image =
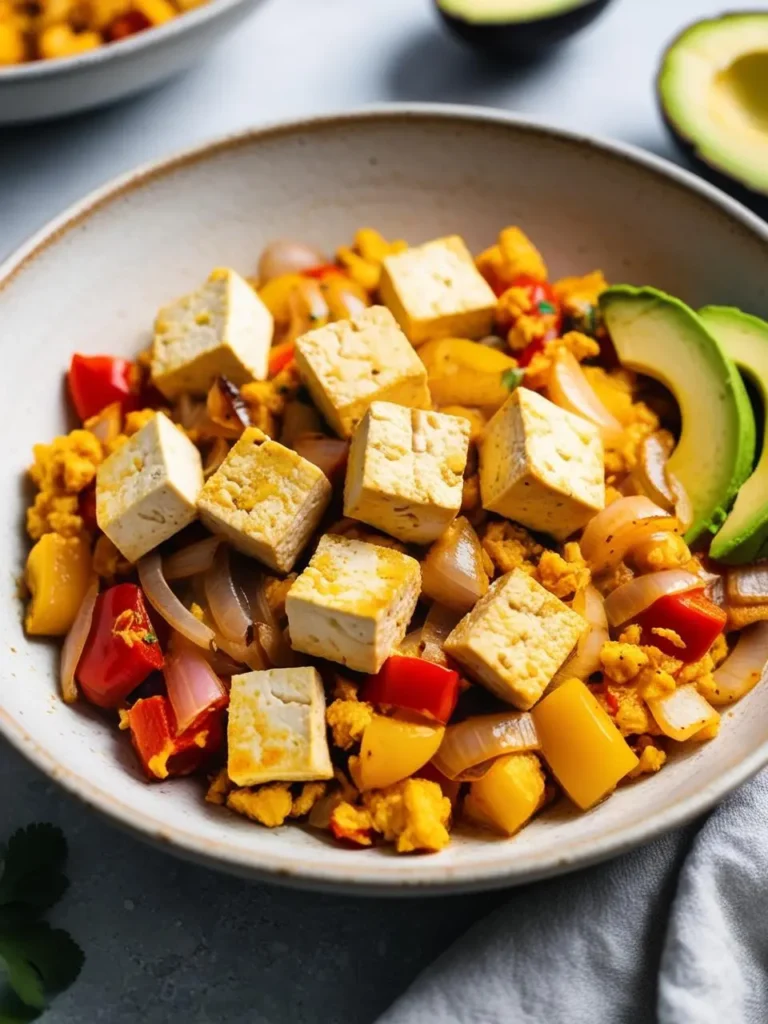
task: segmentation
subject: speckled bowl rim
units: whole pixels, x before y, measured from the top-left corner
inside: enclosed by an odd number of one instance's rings
[[[169,21],[123,39],[103,45],[75,56],[28,62],[23,64],[0,67],[0,91],[6,86],[74,75],[88,68],[122,57],[130,58],[131,54],[156,48],[177,35],[185,33],[216,19],[227,11],[242,6],[249,6],[259,0],[207,0],[201,6],[180,14]]]
[[[498,856],[476,867],[471,863],[458,866],[442,863],[439,857],[402,858],[402,872],[382,877],[373,856],[369,867],[355,869],[354,875],[309,853],[291,851],[268,854],[261,850],[258,861],[222,843],[204,841],[193,831],[177,827],[158,829],[156,820],[141,814],[85,776],[76,774],[56,760],[34,738],[5,712],[0,702],[0,733],[32,763],[74,796],[135,836],[190,860],[246,877],[309,888],[377,895],[421,895],[489,889],[528,883],[588,866],[623,853],[697,817],[768,764],[768,740],[697,793],[630,826],[608,829],[599,838],[579,841],[564,851],[555,847],[532,868],[518,869],[509,845],[500,840]],[[0,294],[16,275],[56,240],[104,206],[184,166],[257,142],[298,133],[304,136],[333,127],[354,131],[355,125],[377,123],[385,125],[422,120],[505,127],[577,145],[642,168],[687,192],[694,192],[714,205],[768,246],[768,226],[739,203],[691,173],[631,145],[587,136],[527,117],[470,106],[410,103],[372,106],[343,113],[282,122],[226,136],[141,167],[96,190],[44,226],[0,266]]]

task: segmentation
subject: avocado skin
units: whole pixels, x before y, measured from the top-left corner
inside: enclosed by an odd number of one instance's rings
[[[768,420],[764,419],[762,453],[752,474],[742,487],[730,515],[711,543],[710,553],[713,558],[726,564],[738,565],[752,562],[768,554]],[[699,316],[743,374],[754,378],[765,408],[768,385],[764,371],[768,358],[768,323],[732,307],[709,306],[699,310]],[[723,328],[730,322],[745,329],[753,336],[749,346],[762,346],[765,353],[757,353],[754,362],[744,356],[745,343],[740,344],[738,355]]]
[[[435,0],[435,6],[442,20],[456,38],[476,50],[494,58],[519,57],[530,57],[559,44],[594,21],[607,7],[612,0],[595,0],[576,9],[531,20],[519,21],[512,16],[505,22],[473,23],[449,14],[440,7],[439,0]]]
[[[755,430],[754,419],[746,389],[736,368],[728,358],[718,342],[693,310],[680,300],[652,287],[638,287],[627,285],[614,285],[603,292],[600,298],[600,307],[610,334],[610,307],[615,302],[640,301],[648,306],[657,305],[666,306],[689,322],[708,338],[715,353],[715,362],[721,364],[716,369],[725,373],[721,383],[733,394],[739,422],[739,434],[736,446],[736,458],[730,470],[730,476],[716,506],[700,512],[685,534],[685,538],[690,544],[707,531],[715,533],[726,519],[728,510],[740,487],[751,473],[755,444]],[[702,452],[702,466],[706,465],[706,453]],[[621,345],[615,345],[621,361]]]

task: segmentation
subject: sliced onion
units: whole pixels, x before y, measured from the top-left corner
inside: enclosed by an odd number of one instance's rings
[[[262,622],[256,624],[255,628],[258,641],[271,666],[277,668],[287,668],[296,665],[297,657],[287,641],[283,631]]]
[[[714,687],[708,701],[715,706],[730,704],[744,696],[761,680],[768,661],[768,622],[759,622],[742,631],[732,652],[714,673]]]
[[[632,473],[632,477],[641,492],[670,514],[675,508],[675,496],[666,475],[666,465],[671,451],[672,437],[665,431],[658,431],[645,437],[641,442],[638,449],[638,462]]]
[[[221,543],[221,539],[216,537],[209,537],[193,543],[163,559],[162,568],[166,580],[171,581],[188,578],[204,572],[209,569],[212,563],[217,549]]]
[[[225,706],[227,702],[227,691],[198,647],[176,639],[172,643],[163,669],[169,699],[172,704],[177,724],[177,734],[182,733],[207,711]]]
[[[330,481],[341,473],[346,465],[349,449],[349,443],[343,440],[326,436],[320,433],[304,434],[298,436],[294,439],[293,448],[296,453],[319,468]]]
[[[686,684],[679,687],[671,693],[660,698],[652,699],[647,702],[654,719],[664,735],[679,742],[684,742],[718,718],[718,714],[709,703],[698,691],[694,684]]]
[[[585,681],[600,668],[600,653],[605,642],[609,640],[608,623],[603,599],[594,586],[590,585],[577,594],[572,604],[573,609],[584,617],[589,627],[579,640],[574,651],[555,675],[548,686],[551,691],[570,679],[575,678]]]
[[[422,659],[444,666],[449,666],[449,661],[444,652],[443,647],[445,640],[461,618],[461,614],[435,602],[430,608],[421,631],[421,640],[420,655]]]
[[[634,619],[661,597],[703,588],[709,580],[683,569],[671,569],[639,576],[620,586],[607,596],[605,603],[605,611],[608,621],[612,627],[620,626]]]
[[[211,422],[217,427],[221,428],[222,435],[235,439],[239,437],[245,429],[251,425],[250,417],[246,406],[240,395],[239,389],[223,375],[215,380],[208,393],[206,401],[206,413]]]
[[[107,444],[115,440],[122,430],[122,406],[118,401],[108,405],[97,414],[87,420],[84,425],[101,443]]]
[[[174,594],[163,575],[161,556],[156,552],[152,552],[140,560],[137,565],[140,584],[151,605],[171,627],[196,645],[205,648],[215,648],[215,635],[213,630],[195,617]]]
[[[259,260],[257,273],[260,286],[275,278],[288,274],[299,273],[303,271],[327,263],[326,257],[320,250],[299,242],[281,239],[269,243],[262,252]]]
[[[204,402],[192,398],[189,394],[185,392],[179,397],[174,406],[174,419],[186,430],[190,430],[199,428],[203,420],[207,419],[206,407]]]
[[[77,668],[91,628],[95,604],[99,593],[99,578],[95,574],[90,580],[83,599],[62,647],[60,663],[60,687],[63,700],[67,703],[73,703],[77,700],[78,692],[75,679]]]
[[[462,516],[457,518],[430,548],[422,564],[422,592],[433,600],[461,614],[467,613],[488,590],[488,577],[483,566],[482,549],[475,530],[466,518]]]
[[[238,582],[250,609],[251,618],[254,623],[264,623],[277,631],[278,624],[267,596],[267,579],[264,573],[257,571],[245,571],[238,576]]]
[[[678,521],[644,495],[634,495],[621,498],[615,501],[591,519],[584,531],[580,544],[583,556],[590,566],[594,576],[616,567],[630,550],[650,534],[657,531],[676,532],[680,529]]]
[[[230,447],[226,439],[221,437],[214,438],[206,455],[203,466],[203,474],[206,481],[221,466],[229,452]]]
[[[255,640],[248,645],[227,639],[223,634],[215,634],[215,647],[222,651],[239,665],[245,665],[253,670],[265,670],[271,666],[259,642]]]
[[[450,779],[455,779],[469,768],[507,753],[540,750],[540,743],[532,716],[526,712],[503,712],[490,715],[477,716],[447,727],[441,745],[432,761],[436,768]]]
[[[547,389],[549,399],[562,408],[582,417],[595,425],[600,431],[603,441],[607,445],[619,443],[624,429],[619,421],[607,408],[591,386],[580,365],[572,353],[566,350],[562,350],[558,353],[552,368]]]
[[[205,575],[204,582],[205,595],[209,610],[218,628],[227,639],[240,643],[249,644],[253,638],[253,620],[249,609],[233,578],[230,563],[230,548],[226,545],[221,545],[215,553],[212,563]]]
[[[693,522],[694,517],[693,506],[691,500],[681,482],[667,469],[666,474],[671,489],[675,497],[675,515],[680,525],[682,531],[687,531]]]
[[[768,563],[761,563],[756,565],[750,565],[728,570],[726,578],[726,587],[725,592],[728,603],[740,606],[746,606],[768,602]]]

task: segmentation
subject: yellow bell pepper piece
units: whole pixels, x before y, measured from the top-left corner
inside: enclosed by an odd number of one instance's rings
[[[510,837],[524,826],[542,805],[545,793],[545,779],[540,762],[533,753],[517,753],[500,757],[494,761],[488,772],[481,778],[471,783],[469,792],[463,804],[464,815],[471,820]]]
[[[258,289],[258,294],[262,301],[268,308],[277,324],[287,323],[291,317],[291,311],[289,300],[292,293],[296,288],[302,289],[306,285],[307,279],[299,274],[288,273],[274,278]]]
[[[428,383],[433,401],[437,407],[455,405],[481,408],[490,413],[496,411],[509,396],[510,390],[503,382],[502,375],[507,371],[516,367],[517,363],[511,356],[492,348],[467,339],[457,338],[432,339],[420,347],[418,353],[428,372]]]
[[[66,538],[58,534],[49,533],[42,536],[29,553],[26,566],[26,583],[31,595],[25,622],[26,632],[31,635],[61,636],[68,632],[82,603],[91,575],[91,555],[89,542],[80,537]]]
[[[638,759],[626,742],[610,717],[584,683],[577,679],[570,679],[543,699],[531,711],[539,736],[542,753],[559,783],[573,801],[583,810],[590,808],[614,789],[618,782],[638,765]]]
[[[441,744],[445,731],[444,727],[398,715],[390,717],[376,714],[366,728],[362,740],[357,774],[361,790],[385,788],[410,776],[430,761]]]
[[[697,735],[703,730],[712,729],[716,731],[719,723],[720,715],[699,692],[695,684],[685,684],[665,696],[646,701],[657,725],[665,735],[679,742],[685,741],[696,736],[703,739],[709,737],[707,732],[701,738]]]

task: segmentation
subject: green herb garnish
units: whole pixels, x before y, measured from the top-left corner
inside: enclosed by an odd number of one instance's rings
[[[545,301],[541,301],[538,305],[538,311],[543,314],[554,314],[556,310],[555,306],[551,302]]]
[[[51,997],[69,987],[77,978],[84,960],[82,951],[66,932],[53,928],[39,917],[60,899],[69,883],[62,871],[67,855],[67,844],[61,831],[53,825],[39,824],[17,831],[0,854],[3,869],[0,878],[0,1024],[18,1024],[36,1019],[48,1005]]]
[[[503,371],[501,375],[501,381],[503,386],[512,392],[521,384],[525,376],[525,369],[515,367]]]
[[[155,634],[150,632],[146,634],[143,638],[143,642],[148,645],[154,644],[158,642],[158,638]]]

